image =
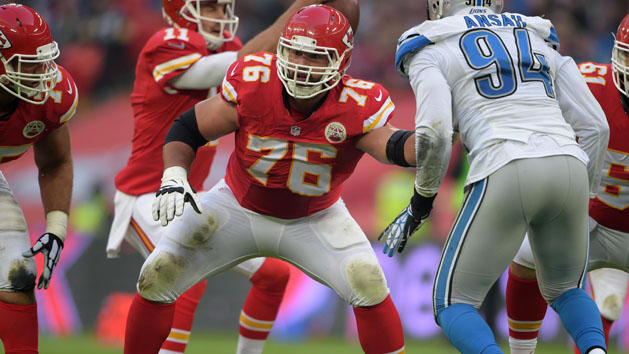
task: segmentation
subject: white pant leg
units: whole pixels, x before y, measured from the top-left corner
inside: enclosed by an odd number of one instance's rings
[[[610,268],[600,268],[602,269],[593,270],[588,273],[588,278],[592,291],[592,295],[600,311],[602,316],[609,320],[614,321],[618,320],[620,317],[627,291],[627,287],[629,282],[629,274],[621,270]]]
[[[213,276],[245,260],[262,255],[253,233],[249,214],[253,213],[241,207],[225,183],[221,181],[208,192],[199,198],[204,212],[198,215],[187,203],[182,216],[177,217],[164,228],[161,239],[143,265],[138,283],[138,291],[147,300],[162,302],[172,302],[191,286],[204,279]],[[281,228],[267,231],[278,239],[281,232]]]
[[[138,196],[131,196],[117,190],[115,198],[115,216],[109,236],[110,242],[116,246],[108,246],[108,254],[110,254],[110,247],[116,254],[119,247],[119,243],[112,243],[111,240],[125,240],[141,255],[146,259],[159,242],[165,229],[160,222],[153,219],[152,212],[152,204],[155,198],[155,193],[149,193]],[[250,279],[264,263],[264,258],[258,258],[249,260],[235,266],[232,270],[238,274]],[[200,192],[198,196],[202,197],[206,192]],[[120,220],[120,226],[116,227],[118,219]]]
[[[384,274],[368,239],[357,223],[351,216],[344,203],[340,199],[332,206],[313,215],[288,223],[277,247],[280,257],[292,263],[314,279],[332,288],[348,303],[353,306],[370,306],[375,305],[383,301],[389,292]]]
[[[34,289],[37,271],[35,262],[33,258],[25,258],[20,255],[30,248],[30,241],[27,226],[23,213],[8,184],[2,173],[0,171],[0,291],[6,292],[25,291]]]

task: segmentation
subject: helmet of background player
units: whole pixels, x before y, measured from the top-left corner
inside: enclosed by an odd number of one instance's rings
[[[9,93],[25,101],[35,104],[43,104],[48,98],[57,81],[59,73],[55,60],[59,55],[58,44],[53,41],[48,24],[37,12],[27,6],[16,4],[0,5],[0,62],[0,86]]]
[[[427,16],[429,20],[436,20],[459,13],[459,12],[473,8],[483,9],[488,10],[494,13],[501,13],[503,8],[503,0],[426,0]]]
[[[233,40],[238,26],[239,18],[234,15],[234,10],[235,0],[162,0],[162,13],[164,18],[168,24],[174,27],[183,28],[199,32],[205,38],[207,45],[210,50],[215,50],[221,47],[224,42]],[[209,3],[213,6],[219,5],[224,6],[224,15],[217,17],[211,17],[204,14],[203,7]],[[211,24],[211,29],[207,30],[208,24]],[[206,28],[202,25],[206,23]]]
[[[279,77],[288,93],[295,98],[304,99],[310,98],[329,90],[336,86],[341,80],[350,63],[350,58],[354,40],[353,32],[349,22],[338,10],[324,5],[313,5],[301,9],[289,19],[279,41],[277,51],[277,68]],[[293,63],[289,61],[290,50],[300,52],[325,56],[328,60],[327,66],[315,66]]]
[[[612,64],[613,80],[615,85],[620,92],[621,101],[624,109],[629,115],[629,68],[628,64],[629,56],[629,15],[627,15],[621,22],[617,32],[612,53]]]

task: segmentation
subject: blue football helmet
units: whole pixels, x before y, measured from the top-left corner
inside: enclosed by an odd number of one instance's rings
[[[484,10],[488,10],[492,13],[501,13],[503,8],[503,0],[426,0],[427,16],[429,20],[436,20],[459,13],[460,12],[467,9],[475,8],[484,12]]]

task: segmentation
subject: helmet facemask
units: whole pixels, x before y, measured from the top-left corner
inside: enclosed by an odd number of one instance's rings
[[[9,58],[0,57],[0,59],[4,65],[6,73],[0,76],[0,86],[13,95],[32,104],[41,104],[45,103],[50,93],[56,84],[58,79],[59,71],[57,66],[54,60],[59,57],[59,51],[57,43],[55,41],[37,48],[37,54],[15,54]],[[31,73],[22,71],[26,68],[33,65],[40,66],[40,69]]]
[[[348,62],[341,72],[339,69],[350,52],[349,50],[340,55],[335,48],[319,46],[316,45],[316,39],[308,37],[295,35],[291,40],[281,37],[278,44],[277,55],[277,63],[278,75],[289,95],[299,99],[307,99],[329,90],[336,86],[340,81],[349,64]],[[292,63],[289,59],[290,50],[326,56],[328,60],[328,66],[314,66]]]
[[[205,38],[208,49],[215,50],[221,47],[225,41],[233,41],[239,22],[239,18],[234,13],[235,0],[185,0],[185,5],[181,8],[180,13],[183,18],[188,21],[197,24],[197,31]],[[207,2],[214,3],[225,6],[225,19],[220,19],[202,16],[202,11],[201,7],[203,2]],[[203,22],[216,23],[220,25],[220,33],[218,34],[206,31],[203,27]]]
[[[629,57],[629,44],[616,40],[615,41],[612,53],[612,62],[613,80],[616,87],[624,97],[629,97],[629,67],[627,64],[627,60]]]

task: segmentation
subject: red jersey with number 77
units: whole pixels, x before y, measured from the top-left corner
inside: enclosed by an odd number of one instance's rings
[[[64,67],[58,65],[59,71],[56,80],[56,84],[45,103],[40,105],[30,103],[16,98],[18,102],[14,112],[5,117],[0,119],[0,164],[19,158],[35,143],[70,120],[75,114],[78,103],[78,92],[73,79]]]
[[[239,129],[235,132],[235,149],[230,158],[227,166],[226,181],[241,205],[248,209],[262,214],[285,219],[292,219],[307,216],[330,206],[340,198],[343,182],[351,175],[363,153],[356,148],[357,140],[374,129],[384,126],[393,116],[394,106],[386,89],[376,83],[355,79],[345,75],[340,83],[329,91],[321,106],[309,116],[302,119],[294,117],[287,108],[284,97],[284,87],[277,74],[275,54],[263,53],[242,57],[230,67],[221,87],[221,97],[226,101],[235,105],[238,112]]]
[[[580,70],[594,96],[597,100],[605,113],[610,129],[610,138],[605,156],[605,160],[601,183],[597,192],[596,198],[590,200],[589,215],[603,226],[622,232],[629,232],[629,119],[622,106],[620,99],[620,93],[613,81],[611,64],[599,64],[588,62],[579,65]]]

